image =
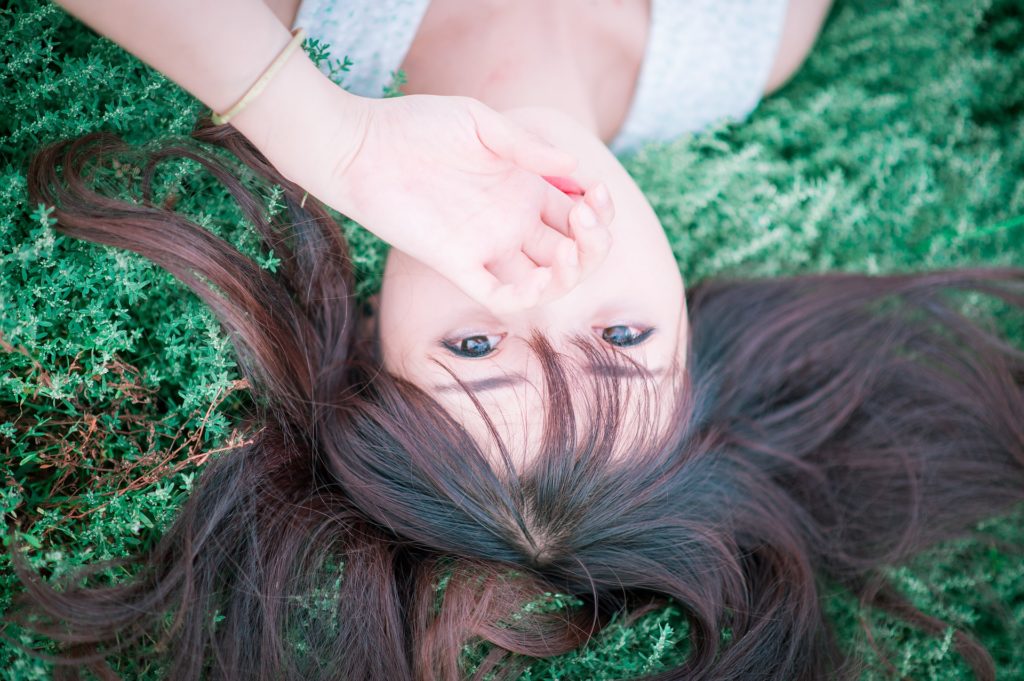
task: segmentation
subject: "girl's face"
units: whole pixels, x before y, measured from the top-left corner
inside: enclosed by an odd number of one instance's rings
[[[549,109],[529,108],[504,112],[512,119],[579,157],[580,183],[589,187],[589,178],[598,178],[607,184],[617,212],[610,226],[613,241],[606,260],[575,288],[562,297],[518,313],[497,316],[475,302],[437,272],[395,249],[390,251],[383,278],[377,324],[384,369],[417,385],[436,398],[482,444],[489,439],[482,419],[472,401],[452,379],[453,374],[472,388],[509,448],[523,456],[518,465],[529,463],[525,453],[541,434],[547,398],[539,359],[530,350],[529,341],[534,332],[543,335],[556,350],[576,358],[583,353],[571,342],[580,335],[618,349],[649,370],[656,385],[667,385],[684,362],[688,329],[682,278],[661,225],[638,187],[603,143],[573,120]]]

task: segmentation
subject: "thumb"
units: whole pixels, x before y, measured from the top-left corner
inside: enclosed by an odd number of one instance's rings
[[[484,146],[498,156],[514,163],[525,170],[540,175],[558,176],[571,174],[576,168],[578,161],[574,156],[552,145],[535,133],[527,130],[486,106],[482,106],[474,112],[477,125],[477,134]]]

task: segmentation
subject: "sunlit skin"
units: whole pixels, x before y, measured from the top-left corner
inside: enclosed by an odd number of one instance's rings
[[[606,145],[615,137],[627,115],[644,58],[651,15],[650,0],[479,0],[431,0],[401,68],[407,77],[404,93],[465,96],[479,100],[579,158],[579,165],[571,177],[584,191],[572,199],[606,218],[612,209],[597,202],[597,184],[605,185],[614,208],[610,226],[611,244],[603,261],[566,294],[515,314],[496,314],[477,304],[444,277],[398,250],[389,251],[375,322],[385,370],[410,380],[436,398],[488,449],[489,438],[479,413],[452,376],[471,385],[520,466],[528,464],[542,428],[549,396],[544,395],[542,372],[527,343],[537,333],[572,358],[581,354],[571,341],[580,336],[616,349],[651,371],[647,385],[666,395],[685,365],[688,331],[683,281],[659,221],[640,190]],[[781,87],[803,62],[823,22],[832,0],[788,0],[780,45],[768,72],[764,95]],[[284,24],[292,26],[300,0],[265,0]],[[572,228],[581,224],[577,213]]]
[[[475,302],[438,273],[397,250],[390,250],[380,295],[377,329],[385,369],[418,385],[440,401],[487,450],[491,441],[478,410],[452,376],[471,385],[519,466],[528,465],[542,429],[549,396],[544,395],[542,370],[527,343],[534,334],[541,334],[559,351],[580,358],[572,339],[582,337],[614,347],[650,371],[649,385],[665,395],[685,365],[688,330],[683,281],[660,222],[639,188],[606,145],[617,132],[626,113],[642,61],[649,11],[648,2],[494,2],[473,5],[473,13],[459,0],[432,0],[402,69],[408,75],[407,94],[465,95],[481,100],[580,160],[571,178],[584,191],[572,197],[606,218],[610,209],[597,201],[597,185],[606,187],[614,207],[610,224],[611,244],[604,261],[568,293],[522,312],[496,315]],[[781,86],[800,65],[821,25],[830,0],[790,0],[781,45],[765,87],[766,93]]]
[[[379,308],[379,339],[385,368],[429,391],[482,442],[487,442],[485,426],[469,396],[453,381],[452,374],[474,387],[489,417],[497,423],[514,456],[522,457],[539,436],[546,402],[541,367],[527,344],[534,333],[540,333],[559,351],[582,360],[582,353],[572,342],[580,336],[615,348],[651,371],[651,380],[666,386],[684,364],[687,326],[683,281],[659,220],[635,182],[601,140],[566,115],[552,109],[533,107],[508,110],[506,114],[580,158],[579,185],[592,188],[596,176],[608,188],[615,210],[610,225],[612,243],[606,258],[590,276],[564,296],[516,314],[498,315],[490,313],[433,270],[395,249],[390,252],[384,275]],[[592,191],[575,200],[593,202]],[[528,457],[517,460],[519,466],[527,462]]]

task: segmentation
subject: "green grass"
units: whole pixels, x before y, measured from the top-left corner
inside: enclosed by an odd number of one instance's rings
[[[234,418],[247,399],[225,337],[208,311],[169,276],[135,255],[65,239],[51,231],[46,213],[26,203],[24,170],[33,150],[47,141],[97,130],[112,130],[135,142],[187,134],[202,107],[180,89],[47,3],[16,0],[0,12],[0,391],[0,511],[21,529],[33,565],[51,575],[143,549],[172,518],[209,450],[229,447],[240,439]],[[875,272],[973,265],[1024,265],[1024,6],[1017,0],[840,0],[807,64],[784,91],[764,102],[749,121],[644,150],[625,162],[663,221],[688,283],[721,273],[782,274],[836,269]],[[1024,679],[1024,559],[993,541],[977,539],[946,544],[891,572],[894,581],[926,612],[975,633],[996,658],[1001,679]],[[848,594],[832,589],[826,603],[847,648],[869,664],[864,679],[962,679],[970,676],[945,637],[932,638],[882,614],[861,608]],[[678,656],[685,627],[676,609],[651,614],[630,627],[614,625],[582,652],[532,665],[524,679],[602,679],[653,669]],[[162,172],[159,191],[179,194],[178,208],[255,256],[255,237],[221,189],[182,162]],[[377,287],[383,257],[382,245],[350,226],[364,294]],[[0,667],[4,679],[49,679],[49,667],[10,646],[1,646]],[[986,523],[987,532],[1024,547],[1024,513]],[[0,610],[18,588],[6,557],[0,559]],[[156,678],[146,662],[123,660],[118,665],[127,678]]]

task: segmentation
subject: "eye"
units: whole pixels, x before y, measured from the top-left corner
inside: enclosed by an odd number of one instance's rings
[[[601,333],[602,339],[613,346],[622,347],[626,347],[638,345],[642,343],[655,331],[654,327],[643,329],[627,325],[615,325],[603,329]]]
[[[478,334],[455,339],[446,339],[440,343],[454,355],[469,358],[480,358],[491,354],[505,335],[488,335]]]

